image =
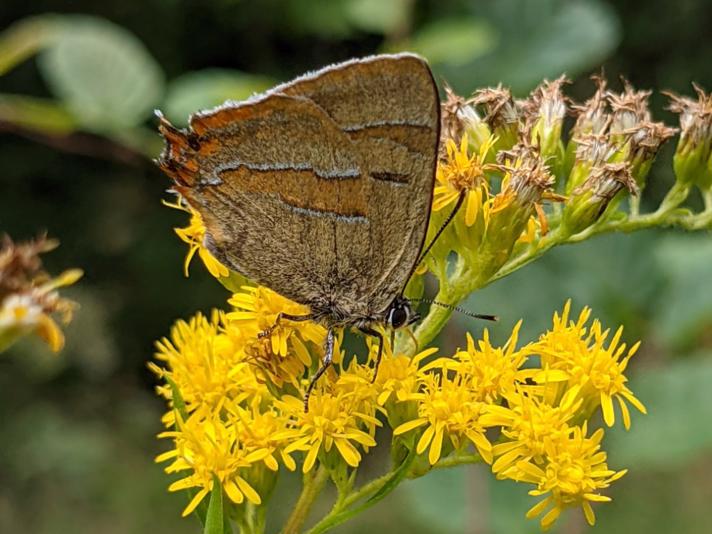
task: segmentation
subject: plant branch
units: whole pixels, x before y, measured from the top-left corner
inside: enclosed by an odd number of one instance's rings
[[[302,491],[293,509],[282,530],[282,534],[299,534],[304,523],[316,499],[323,489],[329,477],[328,471],[325,467],[320,465],[315,472],[307,473],[304,477],[304,481]]]

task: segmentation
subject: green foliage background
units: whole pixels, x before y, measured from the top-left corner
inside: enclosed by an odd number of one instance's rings
[[[45,229],[63,245],[46,259],[52,273],[74,265],[86,270],[85,278],[67,294],[83,306],[67,333],[67,348],[54,358],[38,343],[28,339],[0,360],[0,532],[56,533],[189,533],[199,529],[194,519],[179,519],[185,496],[166,494],[167,478],[151,460],[162,448],[154,438],[163,404],[152,395],[153,378],[145,368],[154,340],[166,334],[174,319],[224,304],[224,291],[197,263],[189,280],[182,277],[183,246],[170,229],[185,222],[182,214],[159,205],[169,182],[149,161],[161,149],[150,118],[155,106],[181,124],[190,111],[249,94],[324,64],[380,51],[413,49],[429,57],[437,77],[463,93],[501,81],[522,96],[543,78],[566,73],[575,80],[568,93],[582,100],[593,91],[587,76],[604,68],[609,80],[625,74],[637,88],[667,89],[689,94],[691,80],[712,89],[712,3],[706,0],[605,2],[601,0],[257,0],[64,2],[4,0],[0,11],[0,115],[0,229],[20,240]],[[470,297],[470,308],[503,317],[493,332],[502,337],[523,316],[525,341],[549,325],[551,313],[571,296],[576,310],[588,303],[607,325],[626,324],[626,340],[644,339],[632,371],[634,392],[648,405],[649,417],[635,417],[631,433],[612,432],[607,441],[612,468],[631,467],[631,471],[613,490],[614,503],[599,509],[598,533],[700,533],[710,528],[712,488],[712,242],[708,234],[690,236],[669,230],[610,236],[551,252],[542,260]],[[515,483],[494,482],[484,467],[439,472],[404,486],[384,503],[336,532],[391,531],[513,534],[537,531],[538,525],[522,517],[530,504]],[[672,182],[670,159],[673,147],[667,146],[650,178],[646,200],[655,206]],[[478,333],[483,325],[458,316],[440,339],[446,352],[464,343],[463,329]],[[295,496],[287,479],[273,500],[288,510]],[[583,522],[573,515],[557,527],[559,532],[583,532]],[[673,123],[658,92],[652,99],[655,117]]]

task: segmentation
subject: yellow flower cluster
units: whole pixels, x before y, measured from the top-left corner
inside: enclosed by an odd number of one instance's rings
[[[530,494],[545,498],[530,510],[530,517],[546,512],[540,524],[547,529],[564,508],[581,505],[589,522],[594,520],[590,502],[609,500],[599,492],[624,473],[609,470],[600,447],[603,429],[586,434],[600,406],[607,425],[614,424],[612,400],[617,398],[626,428],[631,423],[626,402],[644,412],[644,408],[626,386],[623,371],[638,345],[626,352],[620,341],[620,329],[607,344],[608,334],[596,320],[588,327],[590,310],[584,309],[577,321],[569,321],[569,304],[554,319],[554,327],[535,342],[518,349],[519,322],[503,347],[492,346],[487,330],[479,342],[467,334],[467,346],[450,357],[432,358],[437,349],[427,349],[412,357],[394,351],[386,339],[379,374],[372,379],[377,346],[370,340],[367,360],[346,356],[337,338],[334,364],[316,386],[306,412],[303,399],[310,377],[323,354],[324,328],[309,322],[281,322],[268,337],[258,335],[275,324],[278,312],[305,313],[302,307],[263,287],[246,286],[229,299],[231,310],[176,322],[169,337],[157,342],[157,362],[149,366],[163,381],[157,392],[167,400],[170,408],[164,419],[167,430],[159,435],[172,440],[173,447],[156,460],[171,461],[165,471],[184,475],[169,487],[170,491],[193,489],[193,497],[183,514],[192,513],[217,482],[235,506],[247,501],[259,507],[270,494],[281,468],[309,472],[321,464],[334,475],[356,469],[370,449],[378,445],[376,430],[385,424],[392,429],[392,438],[379,433],[382,439],[393,440],[423,456],[434,467],[444,458],[476,454],[497,476],[535,485]]]

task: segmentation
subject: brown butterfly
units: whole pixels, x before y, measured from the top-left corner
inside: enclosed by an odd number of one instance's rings
[[[159,129],[167,144],[157,163],[175,181],[175,189],[202,216],[206,229],[205,245],[222,264],[310,309],[307,316],[279,315],[278,320],[322,322],[328,329],[323,363],[310,382],[305,399],[305,409],[312,389],[332,361],[335,328],[351,326],[379,339],[376,371],[382,355],[383,338],[373,325],[397,328],[413,323],[418,317],[402,293],[420,258],[428,225],[438,150],[440,123],[440,106],[437,88],[427,63],[415,54],[377,55],[333,65],[301,77],[242,102],[227,102],[217,108],[192,114],[187,130],[178,130],[159,114]]]

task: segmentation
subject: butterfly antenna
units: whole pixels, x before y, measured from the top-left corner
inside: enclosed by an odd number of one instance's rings
[[[449,310],[458,312],[470,317],[490,321],[498,321],[498,316],[489,314],[477,314],[464,309],[458,306],[455,306],[430,299],[420,298],[422,299],[409,299],[413,302],[420,302],[435,305]]]
[[[459,196],[454,208],[447,218],[443,223],[437,232],[434,237],[427,246],[424,251],[421,255],[416,264],[417,266],[422,262],[438,239],[458,212],[464,201],[466,197],[467,191],[462,191]]]

